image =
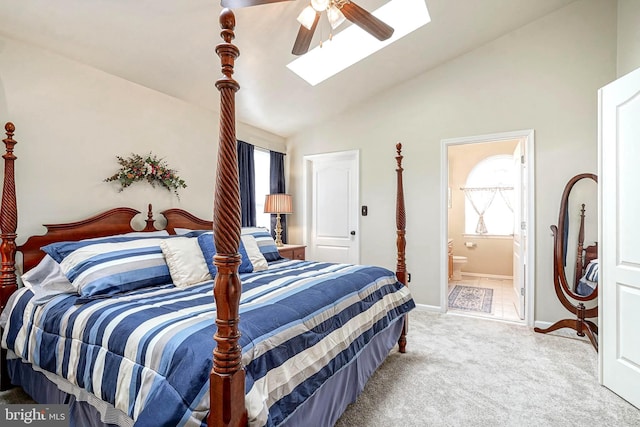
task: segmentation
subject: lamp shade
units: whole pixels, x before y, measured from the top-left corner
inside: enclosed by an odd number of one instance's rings
[[[265,197],[264,213],[281,214],[289,214],[293,213],[292,206],[292,199],[291,195],[278,193],[279,194],[270,194]]]

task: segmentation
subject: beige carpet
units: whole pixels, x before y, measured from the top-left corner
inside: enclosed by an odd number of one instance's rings
[[[395,350],[376,372],[355,404],[351,405],[338,422],[336,427],[439,426],[512,426],[517,427],[640,426],[640,411],[599,384],[597,380],[597,354],[588,342],[567,337],[539,334],[524,326],[482,319],[420,311],[413,311],[410,316],[407,353],[401,355]]]
[[[440,314],[415,310],[411,313],[407,353],[401,355],[395,350],[374,374],[356,403],[350,406],[335,427],[447,426],[580,427],[623,427],[640,426],[640,411],[597,383],[597,354],[588,342],[560,336],[538,334],[523,326],[476,318]],[[30,401],[18,388],[0,394],[0,404]]]

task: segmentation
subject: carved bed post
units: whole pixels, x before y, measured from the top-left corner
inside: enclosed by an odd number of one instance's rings
[[[13,139],[15,128],[12,122],[7,122],[5,128],[7,138],[3,139],[7,152],[2,156],[4,160],[4,181],[2,197],[2,206],[0,212],[0,237],[2,241],[0,245],[0,250],[2,263],[0,273],[0,313],[5,306],[10,296],[17,288],[17,281],[15,271],[17,212],[14,165],[16,157],[13,153],[14,146],[18,142]],[[7,390],[10,386],[6,361],[6,350],[2,349],[0,353],[0,390]]]
[[[14,146],[18,142],[13,139],[15,126],[9,122],[5,126],[7,138],[3,139],[6,149],[6,153],[2,156],[5,160],[3,193],[2,196],[2,205],[0,213],[0,236],[2,240],[0,248],[2,263],[0,275],[0,311],[4,308],[9,297],[17,289],[16,280],[15,267],[17,216],[17,208],[15,184],[14,162],[17,158],[13,153]]]
[[[145,221],[145,226],[143,230],[147,232],[151,232],[156,230],[155,225],[154,227],[155,220],[153,217],[153,212],[152,205],[150,202],[148,205],[147,218]]]
[[[210,412],[208,423],[209,427],[246,426],[247,418],[244,400],[245,392],[245,374],[241,362],[241,349],[238,343],[240,335],[238,329],[241,285],[238,273],[240,258],[238,251],[240,241],[241,219],[235,124],[235,92],[239,89],[239,85],[232,77],[235,59],[239,56],[239,49],[230,42],[234,39],[235,15],[228,9],[223,9],[220,16],[221,36],[224,42],[216,46],[216,51],[221,61],[223,77],[216,81],[216,86],[220,92],[220,128],[213,222],[214,239],[216,250],[214,261],[217,268],[217,273],[214,283],[214,294],[217,312],[217,331],[214,337],[217,345],[213,353],[213,365],[210,377]]]
[[[405,252],[406,242],[405,236],[406,220],[403,184],[403,172],[402,163],[403,157],[401,153],[402,147],[402,143],[397,143],[396,148],[397,154],[396,158],[397,164],[397,189],[396,212],[397,239],[396,243],[397,249],[397,258],[396,275],[398,280],[406,286],[408,282],[407,277]],[[404,353],[406,349],[407,316],[405,316],[404,324],[402,332],[398,342],[400,352]]]

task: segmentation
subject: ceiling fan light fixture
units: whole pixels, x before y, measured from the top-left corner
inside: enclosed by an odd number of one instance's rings
[[[316,11],[321,12],[326,10],[329,6],[330,0],[311,0],[311,5]]]
[[[313,25],[316,16],[316,12],[314,8],[310,5],[304,8],[297,18],[297,21],[302,25],[309,31]]]
[[[343,23],[346,19],[340,10],[333,3],[327,10],[327,17],[331,26],[334,30]]]

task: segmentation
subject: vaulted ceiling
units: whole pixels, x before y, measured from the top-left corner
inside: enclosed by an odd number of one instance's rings
[[[307,0],[297,0],[236,10],[236,44],[242,52],[236,63],[236,78],[242,87],[237,96],[237,117],[243,122],[285,137],[358,104],[376,94],[454,58],[570,3],[576,0],[426,0],[432,22],[337,75],[313,87],[285,67],[295,56],[290,53],[299,27],[296,17],[306,4]],[[0,34],[50,50],[103,71],[211,110],[218,111],[219,97],[213,83],[221,76],[219,60],[213,50],[220,41],[218,17],[222,9],[216,0],[3,0],[0,4]],[[357,4],[368,10],[374,10],[386,0],[358,0]],[[317,31],[312,46],[318,44],[321,31]]]

